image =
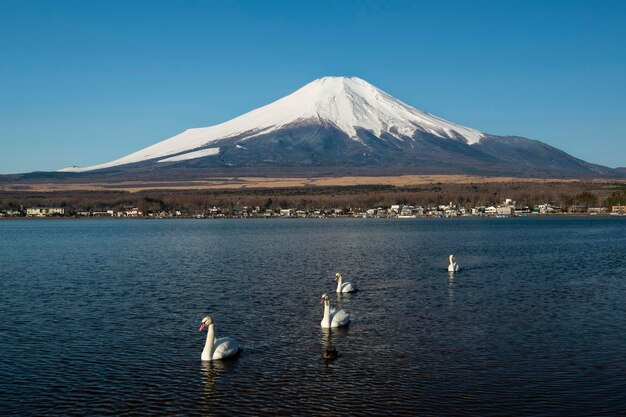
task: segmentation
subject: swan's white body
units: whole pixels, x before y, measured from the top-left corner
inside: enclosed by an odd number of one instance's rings
[[[337,285],[336,292],[339,293],[344,293],[357,292],[357,285],[350,282],[345,282],[344,284],[341,274],[337,273],[336,272],[336,277]]]
[[[321,324],[321,328],[334,328],[338,327],[347,326],[350,322],[350,315],[343,310],[331,309],[330,304],[329,298],[325,293],[322,297],[322,302],[324,305],[324,315]]]
[[[204,348],[201,355],[201,360],[206,361],[218,360],[223,359],[237,355],[240,351],[239,345],[236,339],[230,337],[226,337],[215,339],[214,323],[211,318],[206,324],[204,320],[200,329],[201,331],[206,325],[208,328],[207,336]]]
[[[455,257],[452,255],[450,255],[449,259],[450,263],[448,267],[448,271],[451,272],[456,272],[459,270],[459,266],[455,261]]]

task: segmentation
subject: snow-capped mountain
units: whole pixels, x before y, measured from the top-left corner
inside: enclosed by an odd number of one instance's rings
[[[412,107],[398,100],[363,80],[358,78],[334,77],[323,77],[308,84],[291,94],[270,104],[218,125],[204,128],[189,129],[173,137],[114,161],[86,168],[66,168],[62,170],[78,172],[105,168],[159,158],[164,162],[191,159],[217,154],[217,148],[209,148],[206,152],[197,150],[224,139],[236,137],[243,147],[246,140],[277,131],[283,128],[300,124],[312,124],[316,123],[333,126],[355,141],[362,141],[357,133],[359,129],[370,131],[379,138],[384,133],[400,140],[413,136],[416,131],[426,132],[442,138],[462,140],[470,144],[477,143],[484,135],[477,130],[458,125]],[[174,160],[167,157],[171,155],[177,155]]]
[[[132,169],[188,168],[202,169],[260,167],[392,167],[397,171],[405,168],[410,172],[493,173],[528,174],[531,170],[603,174],[608,168],[586,163],[540,142],[518,137],[500,137],[486,134],[474,129],[453,123],[408,105],[361,79],[342,77],[324,77],[313,81],[291,94],[274,102],[226,122],[210,127],[189,129],[173,137],[113,161],[85,168],[71,167],[62,169],[61,172],[81,172],[110,169]]]

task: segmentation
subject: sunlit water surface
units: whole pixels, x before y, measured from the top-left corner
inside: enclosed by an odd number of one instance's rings
[[[626,223],[625,219],[371,219],[58,221],[0,221],[0,415],[251,415],[317,416],[360,415],[626,415]],[[206,334],[197,331],[202,317],[209,314],[215,319],[217,336],[234,336],[245,346],[241,357],[231,362],[209,364],[199,361]],[[354,318],[348,330],[325,333],[320,328],[322,306],[318,303],[324,290]],[[359,294],[336,296],[332,278],[337,271],[360,286]],[[455,254],[463,271],[450,277],[446,269],[450,252]],[[328,346],[336,347],[341,357],[330,363],[321,357]]]

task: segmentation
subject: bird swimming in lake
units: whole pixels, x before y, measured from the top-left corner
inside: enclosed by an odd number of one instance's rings
[[[448,271],[451,272],[455,272],[459,271],[459,265],[456,263],[454,255],[450,255],[449,258],[449,262]]]
[[[347,326],[351,321],[349,313],[347,313],[343,310],[331,309],[330,304],[330,300],[328,294],[324,293],[321,298],[321,304],[324,304],[324,314],[321,323],[321,328],[334,328],[338,327]]]
[[[335,275],[335,279],[337,282],[337,287],[336,292],[339,293],[344,293],[357,292],[357,285],[350,282],[343,282],[343,279],[340,273],[336,273]]]
[[[238,355],[242,349],[240,348],[237,340],[230,337],[226,337],[215,339],[214,322],[210,316],[203,317],[199,331],[202,331],[206,327],[208,327],[207,336],[204,348],[201,355],[201,360],[206,361],[210,361],[224,359]]]

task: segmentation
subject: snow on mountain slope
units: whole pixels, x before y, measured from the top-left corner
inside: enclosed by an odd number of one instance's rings
[[[219,154],[219,147],[217,148],[209,148],[176,155],[174,156],[159,160],[158,163],[167,162],[174,162],[181,161],[203,157],[208,156],[213,156]]]
[[[244,140],[275,131],[289,125],[308,122],[330,124],[342,131],[355,141],[360,141],[357,128],[368,130],[378,137],[385,133],[401,140],[405,137],[410,137],[417,131],[422,131],[444,139],[464,140],[468,144],[478,143],[484,134],[474,129],[458,125],[407,105],[363,80],[355,77],[323,77],[308,84],[288,96],[219,125],[203,128],[189,129],[173,137],[111,162],[84,168],[72,167],[62,169],[63,172],[84,172],[159,158],[164,161],[184,152],[188,156],[181,159],[206,156],[195,151],[219,140],[236,137]]]

